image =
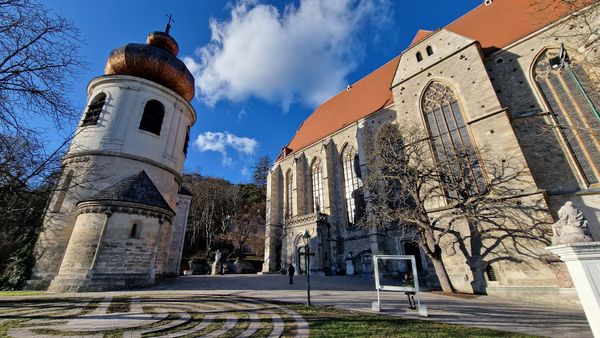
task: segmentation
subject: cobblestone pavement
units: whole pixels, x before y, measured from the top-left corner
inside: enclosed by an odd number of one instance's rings
[[[0,325],[4,324],[7,328],[5,332],[0,332],[0,336],[7,335],[11,337],[100,337],[111,336],[136,337],[174,337],[193,336],[216,337],[220,336],[235,337],[278,337],[282,336],[309,337],[309,327],[305,320],[295,312],[283,306],[263,301],[229,296],[225,297],[212,296],[200,297],[178,297],[162,295],[138,297],[134,296],[107,296],[103,298],[87,298],[85,294],[83,298],[25,299],[14,301],[0,301]]]

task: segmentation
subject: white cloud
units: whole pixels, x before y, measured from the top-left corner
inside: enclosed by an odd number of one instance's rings
[[[219,152],[222,156],[222,164],[225,166],[229,166],[234,162],[228,154],[228,149],[232,149],[243,155],[253,155],[258,146],[258,142],[255,139],[251,138],[237,136],[228,132],[209,132],[211,131],[202,133],[198,136],[194,143],[197,149],[202,152],[211,151]]]
[[[241,169],[241,174],[246,177],[249,177],[250,176],[250,172],[248,168],[245,167]]]
[[[196,79],[197,90],[202,100],[210,106],[223,99],[239,102],[253,97],[280,104],[286,111],[294,101],[315,106],[346,87],[346,76],[354,69],[364,46],[358,36],[364,27],[378,27],[388,19],[389,0],[301,0],[298,6],[288,5],[281,13],[273,6],[254,1],[240,0],[232,7],[230,19],[221,21],[213,18],[210,22],[211,42],[206,46],[198,48],[194,57],[185,57],[184,61]]]

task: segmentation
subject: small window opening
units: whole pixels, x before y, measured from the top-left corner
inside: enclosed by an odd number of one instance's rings
[[[140,124],[139,129],[147,131],[157,135],[160,135],[162,124],[164,117],[165,112],[163,104],[160,102],[155,100],[151,100],[146,103]]]
[[[91,101],[88,107],[83,120],[80,126],[87,126],[96,125],[99,119],[102,110],[106,100],[106,93],[100,93]]]
[[[495,272],[492,266],[491,265],[487,265],[486,268],[486,274],[489,282],[490,281],[497,281],[497,277]]]
[[[134,223],[131,228],[130,234],[130,238],[139,238],[138,225],[137,223]]]
[[[190,137],[190,126],[188,126],[184,142],[183,151],[184,155],[187,155],[189,139]]]
[[[416,53],[416,58],[418,62],[421,62],[423,59],[422,54],[419,52]]]
[[[426,49],[427,55],[430,56],[434,54],[433,50],[431,46],[427,46]]]

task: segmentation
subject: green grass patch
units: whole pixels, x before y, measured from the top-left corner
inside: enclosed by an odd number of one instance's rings
[[[310,307],[303,305],[286,305],[302,316],[309,324],[311,337],[412,337],[535,337],[532,336],[479,328],[475,328],[449,324],[445,324],[428,321],[406,319],[383,315],[335,309],[331,307],[315,306]]]
[[[43,291],[0,291],[0,297],[9,296],[25,296],[38,295],[42,295],[46,293]]]

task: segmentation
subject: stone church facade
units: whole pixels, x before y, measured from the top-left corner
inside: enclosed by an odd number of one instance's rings
[[[556,211],[567,201],[572,201],[586,216],[593,238],[600,239],[600,139],[596,135],[600,131],[597,56],[596,50],[587,50],[578,37],[582,18],[561,2],[534,2],[519,0],[494,0],[485,2],[442,29],[418,32],[410,46],[397,57],[322,104],[300,127],[288,145],[283,148],[269,176],[267,192],[267,233],[263,271],[277,272],[285,270],[288,264],[295,264],[301,271],[306,269],[300,255],[301,237],[307,230],[312,237],[310,247],[315,254],[310,267],[311,273],[324,275],[344,273],[349,263],[356,274],[372,274],[371,259],[373,254],[414,254],[427,282],[435,286],[436,278],[426,257],[416,244],[414,235],[359,227],[356,219],[367,211],[363,181],[368,171],[365,150],[365,135],[387,121],[400,126],[414,126],[429,134],[436,156],[457,143],[490,150],[479,159],[483,168],[492,160],[509,160],[523,168],[517,200],[524,205],[535,205],[556,220]],[[505,258],[490,260],[486,267],[486,289],[488,294],[509,295],[518,294],[541,299],[552,293],[577,299],[562,262],[552,259],[541,242],[523,243],[521,248],[513,248],[506,242],[493,249],[494,253]],[[461,292],[473,292],[473,275],[463,255],[446,243],[443,258],[453,285]],[[589,11],[589,1],[577,1],[574,6],[581,11]],[[598,25],[598,9],[592,9],[593,24]],[[532,226],[524,219],[513,227]],[[432,214],[444,204],[430,207]],[[549,224],[544,232],[551,234]]]
[[[190,103],[194,96],[194,79],[182,61],[177,58],[178,44],[168,33],[168,26],[166,32],[153,32],[148,36],[146,44],[132,43],[112,51],[105,68],[105,75],[93,79],[87,87],[88,104],[62,163],[61,175],[44,217],[44,227],[35,248],[36,263],[28,287],[60,292],[71,291],[98,291],[152,285],[158,275],[178,275],[185,233],[190,196],[180,192],[183,165],[186,155],[190,129],[196,120],[196,114]]]

